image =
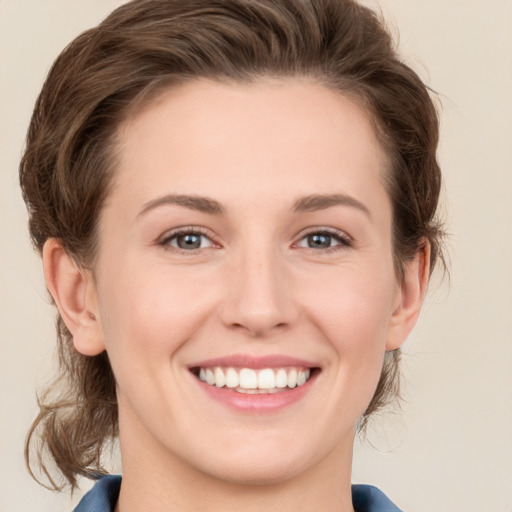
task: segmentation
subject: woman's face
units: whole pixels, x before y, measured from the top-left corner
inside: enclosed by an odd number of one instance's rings
[[[98,350],[106,347],[117,381],[122,450],[125,463],[150,464],[155,469],[174,465],[226,480],[253,482],[274,482],[314,469],[349,465],[355,425],[375,392],[386,349],[396,348],[405,338],[398,317],[404,293],[394,274],[391,237],[392,209],[383,181],[388,162],[369,121],[353,100],[307,80],[268,80],[241,85],[197,81],[171,90],[123,124],[119,134],[119,159],[112,190],[99,221],[99,252],[87,298],[98,326]]]

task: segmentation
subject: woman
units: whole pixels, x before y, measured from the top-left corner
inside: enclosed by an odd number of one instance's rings
[[[441,175],[436,160],[438,120],[425,85],[395,54],[390,37],[374,13],[350,0],[190,0],[136,0],[117,9],[99,26],[81,35],[57,58],[36,105],[20,172],[33,242],[42,255],[47,286],[58,309],[58,332],[62,375],[59,397],[46,395],[27,442],[37,441],[73,489],[78,475],[96,478],[105,473],[100,460],[105,447],[119,435],[124,477],[103,477],[75,510],[132,512],[139,510],[276,510],[375,511],[398,510],[378,489],[350,484],[353,438],[371,414],[394,399],[397,392],[399,349],[416,322],[432,269],[439,258],[440,227],[435,218]],[[40,455],[42,467],[54,488],[60,487]]]

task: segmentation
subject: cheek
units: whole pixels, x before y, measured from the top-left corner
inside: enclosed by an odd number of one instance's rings
[[[308,311],[315,324],[321,328],[324,338],[329,344],[333,354],[328,371],[335,374],[336,385],[344,392],[337,394],[333,394],[333,398],[342,402],[341,407],[351,406],[359,415],[364,412],[374,393],[381,373],[394,294],[394,282],[392,273],[348,272],[346,268],[336,279],[324,280],[321,293],[311,294]]]
[[[168,398],[163,390],[172,388],[177,385],[176,379],[177,373],[172,371],[179,359],[174,356],[183,344],[193,336],[195,322],[187,305],[195,294],[187,287],[182,289],[178,283],[169,283],[162,272],[142,272],[135,270],[128,272],[120,270],[111,272],[108,278],[104,280],[101,309],[101,319],[106,348],[116,380],[119,405],[124,414],[139,410],[138,417],[151,418]]]
[[[388,271],[376,272],[367,267],[355,268],[344,267],[323,276],[317,276],[314,286],[309,286],[309,293],[304,292],[303,296],[309,310],[319,324],[329,331],[329,337],[334,345],[341,350],[358,351],[362,352],[384,345],[392,309],[393,300],[395,293],[395,285],[392,272]]]
[[[168,362],[173,354],[191,338],[211,308],[211,292],[206,285],[208,281],[198,276],[191,280],[189,275],[178,272],[170,272],[165,266],[137,264],[111,270],[103,281],[104,285],[100,295],[103,301],[100,305],[102,325],[106,346],[113,363],[119,360],[122,368],[127,362],[133,367],[152,365]]]

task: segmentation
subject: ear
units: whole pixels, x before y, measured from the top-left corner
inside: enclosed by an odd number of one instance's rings
[[[63,321],[72,335],[75,348],[81,354],[90,356],[97,355],[105,349],[101,328],[99,321],[98,304],[95,285],[90,271],[79,267],[56,239],[52,238],[45,242],[42,255],[43,259],[44,273],[47,287],[55,302]]]
[[[416,324],[427,289],[430,275],[430,245],[426,240],[418,251],[413,259],[407,263],[405,267],[403,280],[399,287],[395,304],[396,307],[391,316],[386,347],[387,351],[396,349],[401,347]]]

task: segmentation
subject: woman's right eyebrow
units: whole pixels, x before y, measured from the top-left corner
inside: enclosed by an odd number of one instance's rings
[[[225,209],[218,201],[204,196],[188,195],[178,195],[170,194],[155,199],[145,203],[143,207],[137,216],[137,218],[143,215],[149,211],[164,205],[176,205],[208,214],[218,215],[226,212]]]

